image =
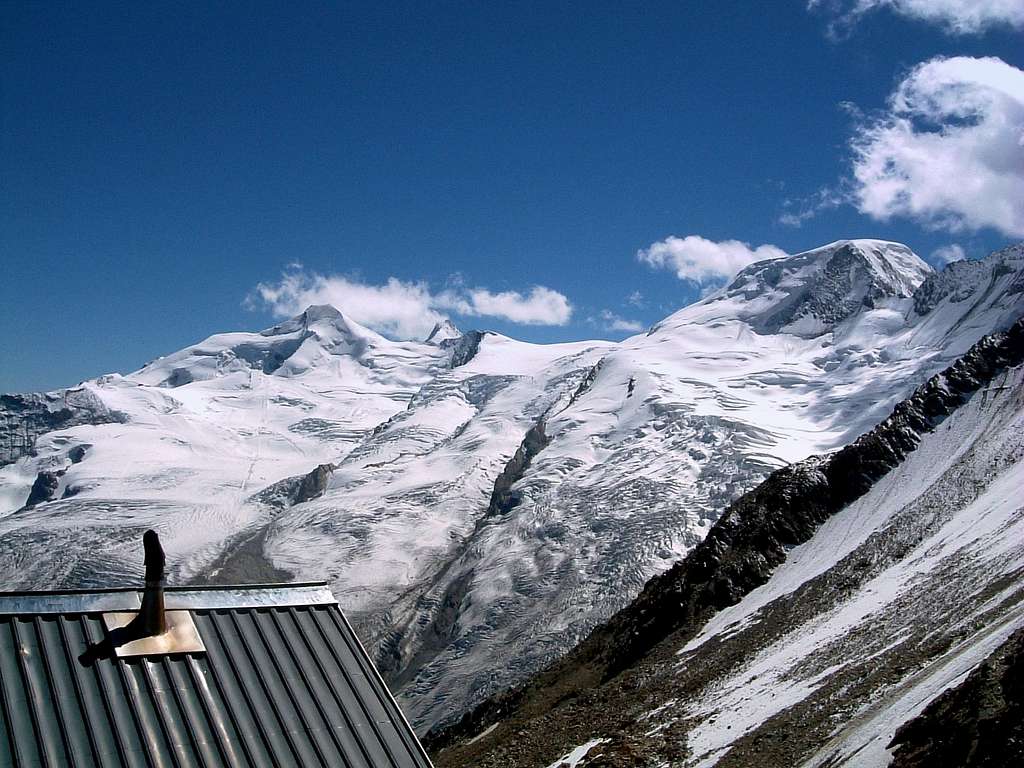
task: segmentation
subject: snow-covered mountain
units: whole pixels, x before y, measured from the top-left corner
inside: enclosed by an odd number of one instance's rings
[[[449,767],[609,765],[746,768],[1018,765],[1023,757],[1020,682],[1024,669],[1024,326],[1023,318],[1006,333],[990,335],[899,405],[883,423],[840,451],[787,466],[731,505],[705,540],[668,572],[650,581],[636,600],[525,687],[486,704],[434,739],[437,765]]]
[[[1008,327],[1024,311],[1024,250],[1019,246],[935,273],[903,245],[856,239],[749,266],[723,289],[626,341],[539,345],[442,324],[423,342],[394,342],[360,326],[334,307],[316,307],[265,332],[220,334],[124,376],[112,374],[48,396],[5,396],[0,406],[0,577],[8,587],[103,586],[137,577],[129,550],[143,527],[159,529],[175,580],[222,580],[327,577],[421,728],[461,712],[481,698],[520,679],[568,649],[702,540],[727,504],[782,465],[842,446],[883,419],[898,401],[992,330]]]
[[[927,279],[928,268],[900,246],[862,241],[839,243],[791,259],[801,266],[786,276],[786,263],[773,265],[797,295],[800,281],[843,284],[857,300],[856,308],[824,317],[805,303],[792,314],[832,327],[819,334],[758,333],[752,326],[766,316],[777,316],[788,300],[768,284],[751,285],[772,263],[751,266],[723,291],[669,317],[646,333],[609,349],[564,406],[559,401],[544,417],[546,444],[516,483],[517,506],[473,525],[434,582],[411,591],[404,618],[391,617],[406,705],[421,724],[469,697],[476,698],[546,664],[582,639],[592,626],[626,603],[650,577],[669,567],[704,537],[727,504],[781,465],[842,446],[886,417],[894,405],[934,372],[943,369],[989,329],[1005,327],[1024,311],[1024,254],[1018,249],[977,264],[978,284],[968,301],[948,294],[922,314],[915,309],[911,286]],[[886,293],[865,290],[861,270],[871,266],[869,255],[890,266],[877,280],[908,264]],[[326,515],[343,491],[309,504]],[[755,312],[750,306],[770,291],[774,295]]]

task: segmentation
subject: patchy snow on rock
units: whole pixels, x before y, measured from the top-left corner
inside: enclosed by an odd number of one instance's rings
[[[845,714],[808,766],[835,765],[876,766],[888,763],[885,747],[899,725],[922,711],[940,692],[957,683],[1024,622],[1024,606],[1012,578],[1024,559],[1024,400],[1024,370],[1017,367],[980,392],[929,435],[906,460],[858,500],[824,523],[810,540],[792,550],[767,583],[749,593],[740,603],[720,611],[678,654],[680,674],[713,641],[719,643],[756,630],[758,623],[794,614],[774,607],[811,599],[807,586],[848,567],[874,567],[878,572],[846,594],[833,595],[833,604],[800,608],[788,629],[767,646],[753,650],[729,675],[716,679],[684,713],[697,722],[686,738],[695,758],[686,765],[712,766],[741,738],[755,733],[816,693],[820,696],[841,671],[875,663],[882,667],[885,655],[924,633],[945,633],[955,639],[943,653],[869,695],[858,710]]]
[[[459,339],[463,334],[450,320],[446,319],[437,323],[427,337],[426,342],[440,345],[445,342]]]
[[[550,765],[546,768],[576,768],[589,754],[593,749],[607,742],[607,739],[593,739],[585,743],[576,747],[561,758]]]

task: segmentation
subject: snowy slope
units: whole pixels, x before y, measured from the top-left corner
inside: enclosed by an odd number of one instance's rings
[[[1018,367],[978,394],[921,443],[906,462],[879,482],[868,494],[825,523],[810,541],[794,549],[769,582],[717,616],[678,653],[680,674],[712,644],[720,646],[757,632],[757,625],[785,618],[781,628],[766,630],[770,641],[707,686],[683,711],[670,705],[656,715],[654,723],[682,715],[692,719],[687,742],[694,755],[687,765],[712,766],[738,742],[783,719],[799,722],[804,712],[825,708],[836,713],[834,729],[817,730],[822,742],[801,764],[809,765],[879,766],[888,764],[886,746],[900,724],[920,713],[940,692],[957,683],[1024,622],[1020,575],[1024,556],[1024,372]],[[821,583],[858,568],[863,572],[844,593],[827,592]],[[792,610],[796,596],[806,608],[801,616]]]
[[[36,438],[33,453],[0,467],[0,578],[11,587],[110,585],[137,576],[127,551],[145,526],[160,529],[176,580],[231,574],[245,561],[249,577],[329,578],[421,727],[460,711],[478,698],[516,681],[568,648],[700,540],[726,504],[781,464],[842,445],[877,422],[906,394],[984,334],[1013,320],[1024,308],[1024,254],[1020,247],[935,274],[904,246],[880,241],[841,241],[807,253],[753,265],[722,290],[627,341],[537,345],[441,325],[427,342],[392,342],[321,306],[261,333],[222,334],[155,361],[130,376],[105,376],[82,387],[119,420],[55,429]],[[289,507],[264,489],[329,464],[315,496]],[[34,484],[46,491],[52,499],[22,510]],[[27,405],[11,405],[5,416],[25,424]]]
[[[23,504],[38,471],[62,471],[54,502],[4,520],[5,555],[30,539],[47,545],[74,540],[77,546],[39,560],[28,570],[15,565],[38,558],[33,546],[5,558],[5,583],[12,585],[100,584],[125,575],[115,541],[132,539],[139,528],[158,526],[169,552],[187,576],[190,556],[204,563],[230,535],[264,515],[259,507],[248,502],[252,494],[270,483],[340,458],[379,424],[401,410],[413,395],[449,362],[449,353],[432,345],[389,341],[349,320],[331,307],[315,307],[290,321],[260,333],[222,334],[152,363],[129,376],[109,375],[83,384],[83,388],[112,411],[125,415],[124,423],[80,426],[47,434],[36,441],[35,455],[0,469],[0,484],[5,490],[8,515]],[[77,446],[84,447],[84,458],[75,463],[68,456]],[[67,522],[77,516],[82,530],[70,529]],[[100,563],[80,564],[83,553]]]
[[[422,587],[471,533],[486,506],[495,479],[532,424],[561,399],[565,399],[610,345],[603,343],[530,345],[488,333],[470,363],[438,374],[411,399],[407,408],[384,423],[336,466],[324,496],[281,513],[277,518],[268,544],[277,564],[298,573],[326,572],[343,587],[343,601],[352,612],[376,613],[395,600],[395,593]],[[333,555],[325,557],[325,547],[330,547]]]

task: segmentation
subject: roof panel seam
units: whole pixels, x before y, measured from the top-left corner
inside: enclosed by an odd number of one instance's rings
[[[270,614],[271,620],[296,670],[299,674],[305,686],[310,693],[310,697],[338,752],[346,768],[351,768],[351,763],[345,755],[345,750],[324,709],[314,692],[312,684],[307,675],[283,629],[275,611],[271,610]]]
[[[341,658],[320,621],[319,612],[313,611],[311,615],[325,643],[354,693],[356,699],[384,752],[395,766],[399,764],[393,751],[381,733],[375,717],[368,709],[364,700],[358,693],[358,689],[354,684],[345,663]],[[348,647],[347,641],[344,637],[344,631],[341,631],[342,639]]]
[[[96,740],[96,728],[86,702],[82,684],[80,668],[71,650],[71,645],[67,633],[67,629],[64,617],[58,617],[57,622],[57,628],[60,636],[65,662],[68,666],[77,701],[85,726],[85,730],[96,765],[101,766],[103,762],[101,752]]]
[[[306,634],[301,627],[294,608],[289,607],[287,610],[296,628],[298,634],[302,639],[325,683],[335,701],[367,764],[372,766],[374,762],[365,743],[364,738],[352,720],[345,701],[338,693],[334,684],[310,642]]]
[[[40,761],[45,766],[60,764],[52,762],[51,747],[42,732],[41,711],[41,699],[31,679],[29,664],[18,625],[18,619],[14,619],[11,624],[15,643],[15,651],[18,658],[18,664],[21,675],[27,702],[29,706],[29,712],[39,751]]]
[[[239,766],[239,762],[233,748],[222,717],[216,716],[212,708],[212,702],[208,700],[210,694],[205,680],[196,669],[196,662],[192,654],[186,654],[185,659],[185,668],[195,690],[197,699],[204,716],[210,725],[211,734],[214,738],[216,747],[225,765]]]
[[[355,646],[352,650],[359,663],[366,671],[368,678],[376,682],[376,691],[385,711],[393,720],[397,719],[398,724],[406,726],[394,728],[411,755],[420,757],[426,766],[432,766],[429,757],[416,737],[415,733],[393,695],[376,668],[348,620],[340,610],[331,613],[332,619],[335,623],[343,626],[345,630],[343,634],[350,645],[354,642]]]
[[[283,716],[278,705],[276,698],[270,690],[259,671],[259,667],[248,645],[244,640],[241,628],[234,611],[228,611],[227,615],[240,639],[241,644],[249,664],[254,671],[261,688],[277,719],[281,732],[287,743],[297,764],[301,764],[302,758],[293,734]],[[239,684],[245,689],[245,680],[239,676]]]
[[[7,733],[15,768],[19,768],[24,762],[21,752],[21,747],[15,731],[13,717],[13,707],[9,699],[8,685],[4,683],[5,677],[0,674],[0,704],[2,704],[5,721],[5,726]],[[18,648],[14,642],[12,633],[12,643],[16,653]],[[8,624],[13,624],[14,619],[12,619]]]
[[[142,723],[141,702],[139,696],[133,696],[133,687],[129,682],[129,677],[126,664],[115,657],[110,664],[111,674],[119,680],[125,699],[126,705],[135,726],[142,752],[148,765],[152,768],[163,768],[163,760],[155,750],[155,745],[147,738],[146,729]],[[89,622],[89,640],[94,643],[99,641],[103,638],[95,638],[95,634],[92,630],[94,625]],[[98,670],[103,661],[98,661],[95,665]],[[115,716],[114,723],[118,722]]]
[[[256,729],[264,745],[267,754],[272,756],[275,752],[273,744],[257,712],[249,692],[241,682],[241,677],[238,671],[237,665],[231,654],[226,651],[227,647],[223,632],[220,628],[215,614],[211,613],[209,617],[211,626],[218,640],[219,648],[225,649],[225,656],[233,677],[238,683],[238,687]],[[231,698],[219,674],[216,670],[216,664],[211,663],[209,666],[223,698],[233,717],[236,729],[240,732],[240,722],[230,702]]]
[[[315,739],[295,696],[287,683],[287,679],[282,671],[278,660],[272,650],[258,621],[254,617],[252,623],[259,638],[266,652],[275,673],[281,681],[284,691],[303,727],[304,732],[313,749],[320,764],[325,768],[330,768],[317,739]],[[287,732],[291,733],[283,719],[280,710],[275,700],[274,707]],[[266,685],[266,681],[260,676],[261,683]],[[247,645],[246,650],[250,652]]]
[[[113,708],[105,678],[101,671],[101,666],[97,663],[92,667],[98,691],[103,702],[119,753],[123,765],[129,765],[128,755],[129,751],[124,734],[114,713]],[[82,628],[83,636],[87,642],[91,642],[88,620],[85,616],[80,616],[79,621]]]
[[[33,627],[37,637],[42,665],[50,691],[51,699],[60,722],[58,728],[65,753],[69,760],[74,762],[74,752],[71,745],[68,730],[65,724],[70,721],[64,712],[53,671],[50,655],[47,649],[41,618],[36,615],[33,619]]]

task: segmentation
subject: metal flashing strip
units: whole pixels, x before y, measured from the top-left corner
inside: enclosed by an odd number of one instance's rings
[[[176,653],[188,653],[205,652],[205,647],[190,613],[185,610],[165,610],[166,631],[159,635],[143,638],[126,643],[115,650],[118,657],[146,656]],[[129,612],[104,613],[103,620],[107,631],[125,626],[133,620],[137,614]]]
[[[0,594],[0,615],[69,614],[118,611],[138,611],[141,606],[141,592],[134,590],[125,590],[117,592],[87,593],[44,593]]]
[[[228,589],[209,590],[201,589],[175,591],[165,590],[165,609],[202,610],[269,608],[300,607],[318,605],[336,605],[337,601],[329,588],[325,585],[295,585],[283,584],[255,589],[244,587],[236,587]]]
[[[206,610],[311,606],[316,605],[336,605],[337,601],[325,583],[313,583],[197,588],[165,588],[165,608],[169,610]],[[73,614],[138,611],[141,606],[141,591],[133,589],[92,591],[76,590],[64,592],[24,592],[0,593],[0,615]]]

